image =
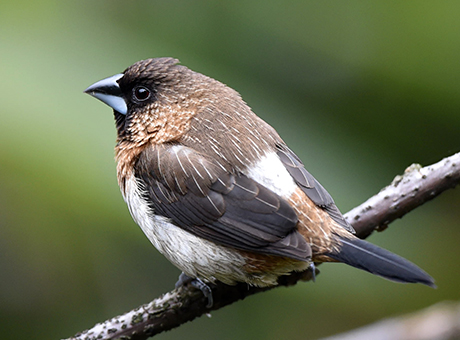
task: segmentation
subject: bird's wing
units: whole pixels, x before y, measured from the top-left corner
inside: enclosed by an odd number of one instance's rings
[[[257,182],[241,174],[232,174],[218,163],[187,147],[179,145],[163,145],[150,147],[143,151],[135,165],[135,175],[154,214],[167,217],[176,225],[195,235],[229,247],[265,254],[285,256],[305,261],[311,257],[311,250],[309,245],[296,229],[298,218],[292,207],[282,198]]]
[[[345,219],[335,204],[334,200],[326,190],[305,168],[299,157],[284,144],[277,144],[277,154],[285,167],[293,178],[296,183],[309,198],[318,206],[326,211],[332,219],[351,233],[355,233],[353,228]]]

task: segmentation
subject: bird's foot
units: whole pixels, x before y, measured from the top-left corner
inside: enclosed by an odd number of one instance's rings
[[[204,282],[200,279],[198,278],[194,278],[187,276],[183,271],[180,275],[178,280],[175,285],[176,288],[183,286],[187,284],[191,284],[194,288],[199,289],[207,299],[208,301],[207,305],[205,306],[210,309],[213,305],[213,300],[212,291],[210,287]]]

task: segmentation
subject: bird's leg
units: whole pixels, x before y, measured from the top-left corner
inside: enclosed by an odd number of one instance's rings
[[[176,288],[183,286],[189,283],[195,288],[200,290],[206,298],[207,298],[208,302],[206,306],[207,308],[211,308],[213,305],[213,300],[212,291],[210,287],[204,282],[200,279],[198,278],[194,278],[187,276],[183,271],[180,275],[178,280],[175,285]]]

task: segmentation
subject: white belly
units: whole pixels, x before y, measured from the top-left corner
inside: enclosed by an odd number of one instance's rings
[[[126,181],[126,194],[124,198],[135,221],[141,228],[147,237],[156,248],[172,263],[190,277],[197,277],[213,283],[216,279],[225,283],[232,284],[236,281],[245,281],[245,275],[242,269],[245,263],[245,259],[238,253],[229,249],[193,235],[171,223],[168,218],[153,214],[145,201],[140,194],[138,186],[135,182],[134,175]]]

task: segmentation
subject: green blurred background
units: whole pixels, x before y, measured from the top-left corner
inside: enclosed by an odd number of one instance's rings
[[[456,1],[242,1],[55,1],[6,1],[0,3],[0,273],[0,327],[2,339],[56,339],[70,336],[112,316],[123,313],[172,289],[180,272],[159,255],[132,220],[117,187],[113,151],[115,132],[111,109],[82,92],[91,83],[124,70],[137,60],[162,56],[178,57],[186,66],[217,79],[238,90],[256,113],[273,125],[311,171],[331,193],[344,213],[380,190],[414,161],[426,165],[459,151],[460,111],[460,3]],[[460,197],[459,189],[450,191],[392,224],[386,232],[373,235],[370,240],[414,261],[436,278],[437,291],[423,286],[395,284],[343,265],[331,264],[322,266],[316,283],[305,283],[255,296],[157,337],[161,339],[315,339],[351,329],[387,317],[415,311],[440,301],[460,299],[459,243]]]

